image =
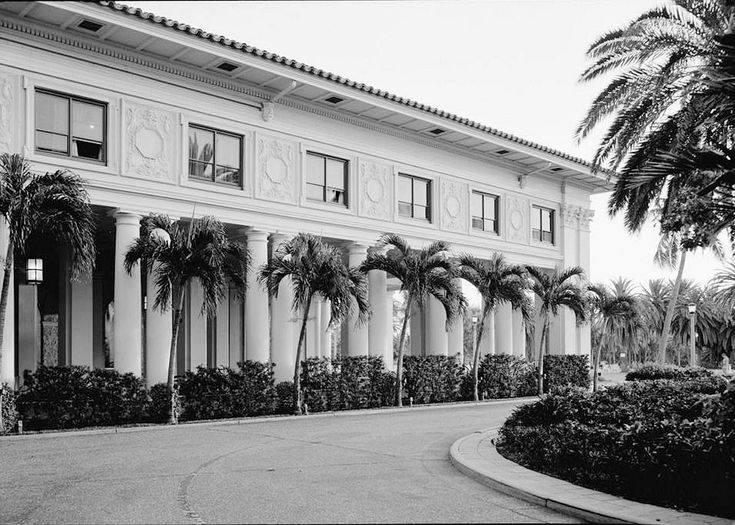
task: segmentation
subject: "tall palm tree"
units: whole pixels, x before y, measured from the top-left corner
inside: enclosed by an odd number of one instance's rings
[[[336,248],[325,243],[319,237],[305,233],[300,233],[292,239],[280,245],[269,263],[263,266],[259,272],[259,279],[266,287],[270,296],[277,297],[280,284],[284,278],[291,277],[293,285],[293,308],[302,318],[294,369],[294,386],[293,409],[295,414],[300,415],[302,411],[302,393],[300,379],[301,356],[306,334],[306,329],[309,311],[313,300],[318,296],[330,302],[331,308],[330,326],[334,326],[347,316],[353,308],[357,308],[357,323],[366,323],[369,313],[369,305],[367,301],[367,283],[364,274],[357,268],[350,268],[343,263],[341,253]]]
[[[41,235],[67,247],[71,257],[71,278],[89,277],[94,265],[96,253],[94,234],[95,229],[94,216],[83,182],[78,176],[63,170],[39,175],[32,173],[30,164],[22,155],[5,153],[0,156],[0,212],[7,225],[9,237],[4,263],[2,287],[0,294],[0,349],[3,345],[5,322],[7,314],[10,280],[14,264],[14,252],[23,253],[29,238],[34,235]],[[0,390],[0,429],[4,428],[2,413],[2,390]]]
[[[371,270],[382,270],[401,281],[401,290],[406,296],[402,328],[398,348],[397,365],[396,406],[402,406],[402,381],[404,346],[408,323],[414,304],[422,308],[431,296],[441,302],[446,312],[447,327],[465,312],[467,304],[460,287],[453,279],[458,276],[454,262],[448,256],[449,244],[443,241],[436,241],[421,250],[412,250],[409,244],[399,235],[392,233],[385,233],[379,238],[378,247],[390,249],[385,253],[371,252],[361,266],[361,270],[366,273]]]
[[[592,317],[601,334],[601,339],[597,349],[593,353],[593,391],[597,390],[598,377],[597,373],[602,347],[614,343],[616,348],[619,346],[630,347],[635,343],[638,331],[642,329],[641,310],[638,299],[629,285],[623,280],[614,281],[612,289],[604,284],[594,284],[587,286],[591,296]]]
[[[527,272],[523,266],[508,264],[502,254],[494,253],[489,260],[482,260],[470,255],[466,254],[459,257],[459,275],[475,287],[478,291],[482,299],[483,305],[473,356],[473,392],[474,400],[478,402],[478,374],[480,347],[486,319],[496,308],[499,303],[508,302],[513,309],[521,309],[522,314],[525,325],[529,326],[533,319],[533,304],[527,294]]]
[[[229,285],[241,299],[246,289],[246,276],[249,266],[249,254],[244,244],[229,239],[222,223],[213,217],[207,216],[189,221],[174,221],[165,215],[151,214],[142,221],[141,235],[131,245],[125,254],[124,267],[129,274],[134,265],[140,263],[154,281],[157,291],[153,309],[167,310],[170,303],[173,310],[172,338],[170,344],[167,389],[171,400],[168,417],[171,424],[178,422],[175,407],[176,394],[174,388],[177,343],[182,321],[186,289],[194,279],[198,279],[202,286],[203,295],[202,314],[216,315],[217,306],[227,295]]]
[[[538,360],[539,382],[539,395],[543,394],[544,355],[549,353],[549,327],[551,318],[557,316],[562,306],[570,309],[575,315],[578,323],[587,320],[588,303],[585,288],[579,281],[585,277],[582,267],[574,266],[563,269],[556,269],[549,273],[539,267],[529,266],[527,271],[531,278],[531,289],[539,299],[540,303],[538,310],[542,316],[543,327],[537,356]]]

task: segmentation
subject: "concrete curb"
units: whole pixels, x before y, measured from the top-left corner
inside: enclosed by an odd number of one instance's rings
[[[16,434],[0,435],[0,442],[7,442],[16,440],[73,437],[85,435],[92,435],[169,430],[194,426],[223,426],[285,421],[289,420],[309,418],[343,417],[361,415],[373,415],[395,413],[406,413],[419,410],[434,410],[444,408],[451,408],[474,407],[488,404],[493,405],[528,402],[537,399],[537,397],[517,397],[513,398],[479,401],[469,401],[450,403],[442,403],[397,407],[382,407],[376,408],[312,413],[307,416],[285,415],[274,415],[182,422],[176,425],[160,424],[142,424],[133,426],[88,428],[84,429],[69,429],[25,432],[21,435]]]
[[[722,525],[735,523],[724,518],[680,511],[632,501],[583,487],[527,469],[505,458],[498,453],[492,440],[497,436],[497,430],[475,432],[454,442],[450,449],[450,458],[455,468],[469,477],[487,486],[509,495],[594,523],[678,524]]]

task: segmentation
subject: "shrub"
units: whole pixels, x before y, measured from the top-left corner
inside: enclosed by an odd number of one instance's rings
[[[276,413],[283,414],[292,413],[293,401],[294,385],[292,381],[284,381],[275,385],[275,390],[276,398],[275,409]]]
[[[171,400],[166,383],[159,383],[151,387],[149,391],[149,402],[147,406],[145,420],[155,423],[163,423],[168,422],[168,413]],[[177,420],[181,417],[182,411],[181,397],[178,392],[178,385],[175,385],[174,409]]]
[[[544,392],[548,392],[556,388],[574,387],[589,388],[590,384],[590,375],[589,360],[587,355],[546,355],[544,358]]]
[[[7,434],[14,431],[18,420],[18,414],[16,406],[16,395],[13,389],[6,384],[0,384],[0,400],[2,403],[2,412],[0,415],[2,423],[0,427],[0,434]]]
[[[404,368],[404,395],[406,399],[413,397],[413,402],[417,404],[438,403],[457,401],[460,397],[460,387],[464,373],[461,365],[456,357],[438,356],[404,356],[403,364]]]
[[[578,389],[571,389],[544,397],[537,402],[518,407],[502,427],[498,447],[502,454],[525,466],[581,485],[643,501],[729,517],[735,517],[735,459],[731,453],[735,444],[735,429],[732,425],[733,395],[735,387],[717,378],[705,377],[687,381],[661,380],[630,383],[609,388],[592,394]]]
[[[28,429],[53,429],[125,424],[140,421],[143,416],[148,399],[142,381],[132,374],[122,374],[113,370],[90,370],[85,366],[53,367],[41,366],[34,372],[25,371],[24,376],[24,383],[19,392],[16,403],[20,418]]]
[[[714,374],[707,370],[702,368],[684,368],[673,365],[645,364],[637,369],[629,371],[626,375],[626,381],[637,381],[663,379],[680,380],[685,380],[706,377],[710,377]]]
[[[486,399],[515,397],[536,394],[538,377],[535,364],[512,355],[486,355],[479,364],[478,375],[478,394]]]

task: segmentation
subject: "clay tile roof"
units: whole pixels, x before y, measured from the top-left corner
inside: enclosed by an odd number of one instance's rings
[[[185,31],[204,39],[274,62],[283,64],[294,69],[320,77],[326,78],[336,83],[423,111],[477,130],[550,154],[562,159],[573,162],[588,168],[592,167],[590,162],[575,156],[533,142],[451,113],[376,88],[363,83],[359,83],[324,70],[242,43],[203,31],[188,25],[129,6],[118,2],[99,0],[98,4],[104,7],[180,31]]]

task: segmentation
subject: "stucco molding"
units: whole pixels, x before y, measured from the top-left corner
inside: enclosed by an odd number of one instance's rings
[[[174,183],[175,179],[174,161],[175,137],[174,114],[156,108],[130,103],[125,103],[125,160],[123,175]]]
[[[528,245],[530,241],[529,218],[529,209],[530,203],[529,199],[509,194],[506,198],[506,210],[507,224],[506,228],[507,234],[507,240],[510,242],[524,244]]]
[[[359,184],[359,215],[379,219],[392,220],[393,201],[391,179],[392,168],[388,165],[362,159],[358,161]]]
[[[298,147],[297,143],[266,135],[257,135],[257,163],[255,197],[259,198],[292,203],[297,203],[298,177],[297,173],[298,157]]]
[[[441,228],[444,230],[466,233],[467,229],[467,188],[466,184],[456,182],[447,180],[441,180]]]
[[[583,209],[579,206],[567,204],[562,204],[560,209],[562,221],[565,227],[572,228],[577,227]]]
[[[16,152],[15,142],[14,138],[16,126],[16,101],[18,94],[18,83],[17,78],[9,76],[0,76],[0,153],[12,153]]]
[[[580,208],[579,223],[580,229],[589,230],[591,222],[595,214],[595,210],[589,209]]]

